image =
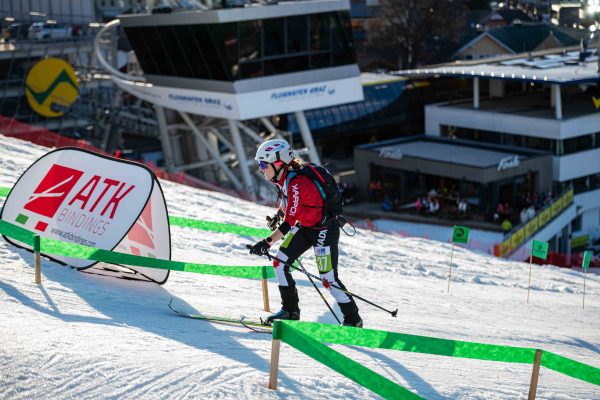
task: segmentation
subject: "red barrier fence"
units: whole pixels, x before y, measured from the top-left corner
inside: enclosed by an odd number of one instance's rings
[[[75,147],[84,149],[106,155],[114,156],[96,147],[86,140],[69,138],[52,132],[45,128],[27,124],[19,121],[15,119],[0,115],[0,134],[5,136],[12,137],[31,142],[41,146],[52,148],[69,147]],[[247,193],[239,193],[233,190],[220,187],[218,185],[203,181],[187,174],[183,172],[173,173],[157,167],[150,162],[141,162],[150,168],[155,174],[159,178],[197,188],[224,193],[240,198],[249,199],[252,197]]]

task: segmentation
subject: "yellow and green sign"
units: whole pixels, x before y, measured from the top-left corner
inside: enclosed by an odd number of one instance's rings
[[[77,99],[78,93],[78,84],[76,75],[72,66],[62,59],[54,58],[48,58],[37,63],[30,70],[26,78],[26,87],[25,92],[29,104],[36,113],[43,116],[52,118],[62,116],[64,113],[61,109],[68,107]]]

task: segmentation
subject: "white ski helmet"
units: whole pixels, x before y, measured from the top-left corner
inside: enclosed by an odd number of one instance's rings
[[[287,141],[280,139],[273,139],[265,142],[260,145],[256,153],[255,160],[259,162],[271,163],[276,163],[277,161],[281,161],[286,164],[289,164],[293,159],[293,150]]]

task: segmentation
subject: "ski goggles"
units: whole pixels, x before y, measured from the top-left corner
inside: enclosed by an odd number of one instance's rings
[[[267,169],[269,164],[265,162],[261,161],[258,161],[259,167],[261,170],[265,170]]]

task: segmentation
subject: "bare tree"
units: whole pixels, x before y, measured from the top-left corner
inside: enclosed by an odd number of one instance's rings
[[[369,40],[371,47],[388,58],[393,57],[398,63],[400,68],[413,68],[421,64],[444,61],[449,55],[460,37],[464,22],[466,8],[464,0],[380,0],[379,16],[371,22]]]

